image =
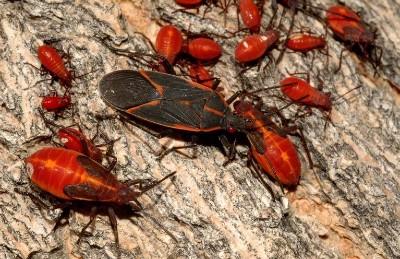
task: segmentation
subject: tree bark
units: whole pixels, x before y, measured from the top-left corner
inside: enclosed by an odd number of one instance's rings
[[[55,200],[31,185],[23,161],[25,157],[49,143],[23,143],[35,136],[50,134],[38,112],[41,96],[50,94],[53,89],[63,93],[58,83],[38,82],[47,77],[31,66],[40,67],[36,52],[39,45],[46,39],[58,39],[54,46],[70,54],[71,65],[78,76],[88,74],[76,80],[72,89],[73,107],[56,122],[66,126],[77,122],[89,136],[94,136],[97,124],[101,132],[111,139],[119,139],[114,146],[118,163],[114,172],[121,181],[139,178],[161,178],[176,169],[176,179],[164,183],[140,198],[145,208],[143,217],[122,217],[118,221],[121,258],[400,258],[400,162],[400,121],[399,96],[394,87],[400,85],[399,49],[400,3],[394,0],[368,1],[346,1],[348,6],[359,11],[364,19],[375,26],[378,32],[377,44],[383,48],[382,68],[375,77],[372,67],[351,52],[346,52],[341,70],[334,74],[343,45],[328,34],[329,66],[325,64],[326,56],[316,52],[311,80],[314,85],[318,85],[317,70],[324,84],[324,90],[338,96],[357,86],[363,86],[352,100],[348,95],[343,102],[334,105],[331,124],[324,130],[324,118],[319,111],[301,121],[315,166],[311,171],[300,141],[293,138],[298,148],[302,164],[302,178],[296,190],[281,192],[276,182],[266,179],[283,198],[274,202],[269,193],[249,170],[246,159],[239,157],[224,168],[224,156],[217,144],[197,146],[197,158],[189,159],[176,152],[168,154],[160,163],[155,154],[164,143],[176,145],[184,144],[176,134],[159,140],[145,132],[114,117],[116,113],[102,101],[97,90],[99,80],[107,73],[120,69],[139,69],[140,65],[110,51],[109,46],[147,53],[153,51],[143,35],[154,41],[160,23],[170,23],[193,32],[207,32],[223,46],[223,55],[214,67],[215,75],[221,79],[225,97],[241,89],[258,89],[276,84],[289,71],[308,71],[313,56],[286,53],[280,65],[269,64],[261,73],[255,67],[245,72],[242,80],[237,75],[241,69],[234,61],[234,49],[241,36],[228,36],[237,26],[235,8],[229,8],[225,23],[220,8],[214,8],[202,18],[204,6],[199,11],[173,12],[179,8],[173,0],[145,1],[121,1],[101,0],[77,1],[1,0],[0,5],[0,167],[0,258],[93,258],[116,258],[118,251],[107,215],[100,215],[80,244],[76,244],[79,232],[89,219],[90,208],[69,214],[69,224],[52,231],[61,210],[41,207],[33,199],[14,190],[30,193],[51,207]],[[323,24],[299,11],[295,23],[295,31],[302,25],[321,35],[325,30]],[[273,13],[268,0],[264,7],[263,26],[267,25]],[[314,6],[328,7],[336,2],[327,0],[313,1]],[[281,105],[278,99],[266,97],[264,101],[268,106]],[[289,107],[284,113],[292,116],[298,107]],[[290,17],[286,14],[283,24],[284,30],[288,28]],[[245,140],[237,148],[243,152],[247,151]],[[280,51],[272,50],[271,55],[277,57]],[[189,155],[194,150],[182,150]]]

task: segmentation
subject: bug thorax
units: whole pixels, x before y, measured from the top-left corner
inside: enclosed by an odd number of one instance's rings
[[[142,193],[139,189],[133,188],[130,187],[125,185],[121,185],[119,189],[117,194],[116,201],[114,202],[121,204],[125,204],[129,202],[130,201],[136,200]]]
[[[225,129],[230,133],[240,132],[244,132],[253,127],[253,122],[250,120],[242,116],[241,116],[231,112],[227,113],[225,117],[225,121],[224,126],[225,124]]]

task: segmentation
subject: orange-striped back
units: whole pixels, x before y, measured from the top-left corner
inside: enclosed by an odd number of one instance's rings
[[[260,153],[254,142],[251,148],[251,150],[253,157],[266,173],[267,173],[283,185],[288,186],[296,186],[299,182],[301,171],[301,164],[297,155],[297,151],[294,145],[289,138],[281,136],[267,128],[267,123],[263,117],[263,113],[254,108],[251,103],[243,102],[243,101],[235,106],[235,110],[245,117],[253,121],[255,130],[247,134],[260,135],[257,137],[249,136],[255,140],[262,141],[262,143],[255,143],[259,146],[263,146],[264,152]]]
[[[121,185],[112,174],[109,173],[104,167],[80,153],[72,150],[61,148],[48,147],[40,150],[29,156],[26,160],[28,171],[32,181],[35,185],[57,197],[68,200],[76,199],[81,200],[114,201],[119,189]],[[87,194],[83,193],[77,193],[74,197],[68,196],[65,192],[65,186],[82,185],[87,187]],[[94,193],[96,198],[87,198]]]

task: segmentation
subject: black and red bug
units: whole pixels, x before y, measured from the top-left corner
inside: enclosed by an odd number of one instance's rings
[[[240,117],[233,114],[228,105],[229,101],[225,101],[223,97],[217,92],[203,85],[174,76],[162,73],[147,71],[120,70],[110,73],[103,77],[99,84],[100,93],[102,98],[107,104],[121,112],[137,119],[170,128],[193,132],[212,132],[220,130],[225,130],[231,132],[244,130],[250,126],[248,121]]]

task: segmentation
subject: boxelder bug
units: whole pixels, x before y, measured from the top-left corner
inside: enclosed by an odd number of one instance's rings
[[[110,165],[111,166],[116,163],[116,157],[112,155],[114,143],[119,139],[112,140],[108,140],[108,138],[102,134],[102,136],[106,141],[106,143],[97,145],[94,143],[94,139],[98,136],[98,127],[95,135],[90,139],[85,135],[79,125],[76,125],[77,129],[72,126],[65,127],[61,126],[50,120],[46,118],[44,113],[41,111],[39,111],[42,118],[47,127],[53,132],[53,135],[57,135],[59,142],[53,142],[57,145],[61,144],[64,148],[76,151],[83,154],[87,156],[91,159],[101,164],[105,156],[107,158]],[[48,139],[50,136],[39,136],[32,139]],[[102,146],[107,146],[107,149],[104,155],[100,147],[104,147]]]
[[[207,61],[214,60],[220,57],[222,52],[220,45],[215,41],[212,39],[203,37],[199,37],[194,39],[189,40],[187,48],[187,53],[191,56],[199,60],[203,61]]]
[[[243,22],[245,25],[251,32],[258,33],[260,29],[261,23],[261,17],[260,12],[257,6],[253,1],[254,0],[239,0],[239,12]]]
[[[201,4],[203,0],[175,0],[176,3],[183,6],[188,7],[192,7],[197,6]]]
[[[326,41],[324,37],[320,36],[316,36],[309,34],[300,33],[298,34],[291,35],[288,39],[286,43],[286,47],[294,51],[303,53],[316,49],[322,49],[326,47]]]
[[[183,37],[181,31],[172,25],[166,25],[161,28],[157,35],[155,46],[155,50],[156,50],[158,54],[166,58],[170,64],[173,64],[177,55],[181,52],[183,43]]]
[[[278,128],[262,112],[257,109],[248,101],[239,100],[234,103],[234,109],[236,113],[253,121],[255,130],[247,131],[247,137],[251,145],[251,153],[253,158],[264,171],[281,184],[288,187],[295,187],[299,182],[301,171],[301,164],[295,147],[288,137],[280,135],[272,130],[274,128]]]
[[[331,98],[330,93],[324,93],[313,87],[306,81],[294,76],[290,76],[280,81],[281,90],[283,94],[293,101],[309,106],[318,108],[324,111],[330,112],[332,108],[332,102]]]
[[[279,31],[273,30],[269,30],[262,34],[255,34],[248,36],[241,41],[237,46],[235,50],[235,58],[237,62],[242,63],[247,63],[258,60],[260,58],[265,54],[267,50],[273,46],[279,39],[280,35]]]
[[[176,173],[172,173],[160,180],[146,185],[144,180],[134,180],[131,185],[135,185],[135,187],[119,182],[114,175],[110,173],[112,168],[108,169],[86,156],[82,154],[72,150],[61,148],[47,147],[38,151],[26,158],[27,171],[33,183],[45,191],[65,201],[76,201],[93,202],[89,223],[84,227],[79,236],[78,242],[87,228],[94,220],[97,213],[97,206],[101,203],[108,206],[108,213],[117,244],[119,244],[116,215],[113,206],[120,206],[128,203],[133,211],[140,211],[142,208],[137,198],[163,181]]]
[[[361,87],[361,85],[353,88],[349,90],[345,93],[333,99],[330,93],[325,93],[316,88],[312,87],[309,82],[309,77],[306,81],[302,79],[295,76],[290,76],[280,81],[280,88],[283,94],[289,98],[292,102],[308,107],[312,107],[317,108],[323,112],[325,117],[326,121],[330,121],[330,116],[332,109],[332,104],[342,98],[349,93]],[[322,81],[318,78],[321,84],[319,88],[322,88]],[[310,110],[304,114],[310,114],[312,110],[308,109]],[[326,123],[324,127],[326,129]]]
[[[65,109],[71,105],[71,97],[67,92],[62,96],[58,96],[55,92],[53,95],[43,96],[43,98],[41,104],[42,109],[43,109],[49,112],[53,112],[57,113],[60,112]]]
[[[89,139],[83,134],[81,130],[76,129],[72,127],[65,127],[59,129],[57,133],[58,137],[65,148],[73,150],[83,154],[87,156],[96,162],[101,163],[103,159],[103,152],[98,146],[93,143],[93,139]]]
[[[37,54],[40,61],[43,67],[50,72],[51,75],[57,78],[61,81],[61,84],[67,87],[70,87],[73,79],[72,73],[66,67],[64,63],[63,59],[54,47],[49,45],[45,44],[38,47]]]
[[[359,16],[353,11],[347,7],[342,5],[336,5],[331,7],[327,10],[326,21],[329,28],[333,31],[335,36],[347,44],[347,48],[353,50],[363,58],[369,61],[375,70],[375,72],[380,64],[380,62],[382,55],[382,48],[375,45],[376,32],[371,32]],[[341,51],[339,66],[337,71],[340,69],[344,50]]]
[[[123,113],[144,121],[170,128],[193,132],[210,132],[220,130],[225,130],[229,132],[233,132],[243,130],[251,126],[247,120],[233,114],[228,106],[232,98],[226,102],[220,94],[207,87],[200,84],[167,74],[147,71],[120,70],[105,75],[99,83],[100,95],[107,104]]]
[[[220,81],[212,76],[212,75],[204,66],[200,64],[196,65],[192,64],[194,65],[189,65],[189,73],[190,77],[193,81],[197,82],[214,90],[215,90],[218,85]]]
[[[175,12],[179,11],[184,12],[188,9],[196,9],[196,10],[198,14],[200,6],[204,4],[205,6],[202,18],[204,18],[206,14],[207,13],[211,10],[213,6],[220,8],[224,14],[224,24],[226,27],[226,13],[228,12],[228,8],[235,3],[234,2],[233,0],[175,0],[176,3],[184,7],[186,9],[180,9],[173,11]]]

